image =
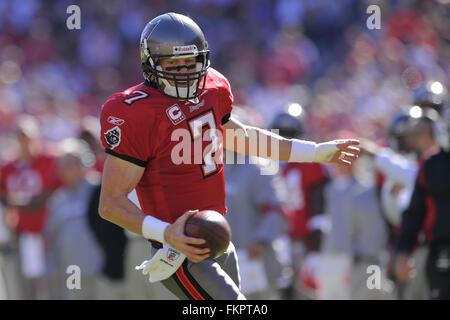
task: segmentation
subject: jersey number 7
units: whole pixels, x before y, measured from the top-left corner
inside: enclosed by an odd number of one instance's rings
[[[149,96],[147,93],[139,90],[136,90],[131,93],[129,98],[124,99],[123,102],[129,105],[132,105],[135,101],[146,98]]]
[[[187,121],[189,128],[193,141],[200,139],[206,140],[207,138],[203,136],[203,128],[207,126],[207,133],[209,133],[209,140],[211,143],[202,151],[203,157],[203,163],[200,165],[203,177],[205,178],[215,174],[218,170],[216,159],[212,155],[219,150],[217,131],[217,127],[214,114],[212,109],[210,109],[192,118]]]

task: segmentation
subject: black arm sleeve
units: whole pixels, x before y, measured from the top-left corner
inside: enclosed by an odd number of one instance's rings
[[[145,168],[147,164],[147,162],[140,160],[136,158],[131,157],[126,155],[120,154],[110,149],[105,149],[105,151],[106,153],[114,156],[126,161],[133,163],[137,165]]]
[[[221,121],[222,125],[226,124],[230,119],[231,115],[231,113],[226,114],[224,117],[223,117]]]
[[[408,208],[404,211],[402,215],[400,232],[397,247],[397,252],[410,253],[417,241],[417,238],[423,224],[426,214],[426,201],[427,191],[421,183],[420,183],[419,176],[416,181],[413,193]]]

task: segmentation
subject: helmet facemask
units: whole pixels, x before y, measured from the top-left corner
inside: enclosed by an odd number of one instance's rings
[[[180,73],[165,71],[162,68],[159,64],[160,59],[165,58],[175,58],[175,56],[168,57],[156,56],[150,55],[144,67],[144,77],[149,81],[155,84],[156,88],[165,95],[181,100],[186,100],[197,98],[203,91],[206,83],[205,79],[210,64],[209,55],[209,51],[194,55],[196,61],[195,64],[194,71],[185,73]],[[187,55],[183,56],[176,56],[176,58],[185,58],[192,57],[192,55]],[[183,86],[183,84],[188,84],[187,86]],[[175,70],[178,67],[174,67]]]

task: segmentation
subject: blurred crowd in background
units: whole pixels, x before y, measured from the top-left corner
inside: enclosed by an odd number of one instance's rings
[[[209,44],[212,65],[230,80],[237,107],[241,107],[248,122],[270,129],[279,114],[287,111],[289,106],[301,117],[302,137],[309,140],[322,141],[339,137],[358,137],[388,147],[390,126],[395,116],[413,104],[414,91],[432,79],[448,89],[450,76],[450,2],[445,0],[410,1],[304,0],[227,0],[75,1],[81,10],[81,30],[68,30],[66,9],[74,1],[6,0],[0,2],[0,159],[1,173],[18,172],[12,187],[1,179],[0,198],[6,199],[0,209],[0,299],[174,299],[161,285],[149,283],[133,268],[148,258],[149,248],[145,239],[98,220],[96,207],[104,153],[100,145],[98,116],[103,103],[114,92],[121,91],[142,81],[138,44],[141,31],[148,21],[160,14],[171,11],[188,15],[202,28]],[[323,186],[306,199],[296,197],[302,175],[289,166],[282,167],[281,181],[261,181],[252,185],[267,186],[260,194],[280,194],[278,199],[249,195],[256,206],[244,209],[254,214],[247,223],[239,223],[239,201],[233,198],[246,193],[228,191],[242,181],[240,174],[226,173],[230,225],[253,226],[264,220],[253,243],[238,238],[252,230],[237,231],[233,241],[237,248],[248,250],[248,255],[242,258],[242,279],[256,277],[254,282],[245,284],[247,293],[256,298],[293,299],[383,299],[428,298],[420,288],[417,296],[405,295],[405,281],[398,281],[392,269],[392,249],[395,244],[375,192],[378,183],[376,169],[368,157],[362,157],[353,170],[318,165],[306,169],[311,191],[318,185]],[[345,241],[339,238],[345,231],[360,230],[350,235],[367,251],[354,256],[319,256],[320,252]],[[382,288],[374,291],[367,288],[367,265],[381,266]],[[266,214],[272,204],[263,201],[288,202],[286,225]],[[338,216],[307,221],[311,210],[323,214],[350,211],[358,217],[346,226]],[[368,30],[366,9],[373,3],[381,8],[381,29]],[[78,284],[71,277],[78,271],[66,268],[71,265],[79,265],[82,278],[81,290],[67,288]],[[267,242],[276,258],[264,257],[265,267],[252,264],[267,252]],[[325,233],[331,228],[337,232],[334,239],[320,237],[305,227]],[[356,179],[352,192],[338,193],[349,189],[348,176]],[[276,221],[280,232],[264,237]],[[350,266],[365,259],[365,263],[358,272]],[[33,210],[32,218],[20,218]],[[328,274],[327,280],[318,280],[321,274]],[[33,170],[39,171],[42,177],[36,178]]]

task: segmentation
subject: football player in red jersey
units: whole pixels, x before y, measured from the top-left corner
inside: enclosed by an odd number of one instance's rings
[[[45,281],[45,245],[42,233],[46,223],[48,214],[48,201],[56,189],[61,185],[56,172],[56,159],[46,151],[39,138],[39,125],[31,115],[23,115],[18,118],[15,134],[19,146],[17,157],[0,168],[0,200],[5,206],[5,221],[12,232],[11,246],[18,252],[10,257],[12,265],[7,276],[11,279],[18,279],[7,283],[16,288],[8,287],[13,299],[34,299],[47,294]]]
[[[282,168],[282,175],[289,191],[287,197],[287,208],[289,223],[289,234],[291,241],[292,262],[295,274],[295,279],[300,279],[303,273],[300,271],[306,259],[311,260],[314,254],[308,255],[319,250],[321,239],[321,231],[317,228],[311,227],[311,222],[313,217],[319,218],[324,212],[323,203],[324,205],[323,190],[329,178],[326,169],[322,164],[316,163],[283,163]],[[301,139],[304,135],[302,116],[294,116],[287,112],[282,112],[275,117],[271,124],[271,128],[278,129],[281,136],[289,138]],[[287,297],[304,296],[308,296],[309,287],[312,287],[303,278],[301,283],[294,282],[286,293]],[[295,286],[299,292],[294,292]]]
[[[224,255],[214,260],[209,258],[209,249],[200,249],[194,245],[204,244],[205,240],[186,236],[184,232],[184,223],[197,210],[214,210],[226,215],[223,164],[216,157],[224,148],[249,155],[293,162],[332,162],[350,166],[359,153],[358,140],[339,140],[316,144],[312,142],[285,138],[270,132],[242,124],[231,117],[233,98],[229,82],[222,74],[210,67],[208,44],[199,26],[188,17],[174,13],[166,13],[151,20],[143,30],[140,42],[141,59],[145,81],[120,93],[113,94],[102,107],[101,118],[102,142],[108,154],[104,167],[99,212],[102,217],[122,227],[152,240],[152,254],[157,255],[167,248],[178,250],[182,257],[187,257],[177,268],[173,267],[179,255],[167,255],[167,271],[153,259],[143,268],[150,273],[150,281],[161,280],[166,287],[181,299],[244,299],[239,289],[239,278],[234,248],[232,244]],[[180,143],[175,136],[182,128],[190,137],[193,150],[197,141],[202,141],[201,161],[179,162],[174,160],[173,153]],[[268,155],[264,155],[261,148],[250,146],[250,137],[256,135],[258,142],[266,141]],[[135,187],[142,210],[126,197]],[[182,149],[183,157],[195,159],[198,153],[187,155],[190,150]],[[219,136],[227,129],[237,133],[230,138],[226,135]],[[278,150],[270,148],[273,141],[278,143]]]

